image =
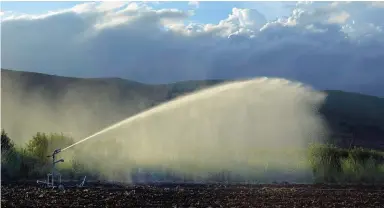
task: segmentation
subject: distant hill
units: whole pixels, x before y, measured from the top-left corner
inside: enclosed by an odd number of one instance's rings
[[[38,73],[16,71],[1,69],[2,79],[1,124],[14,140],[21,143],[26,141],[30,136],[38,131],[49,132],[62,132],[71,135],[76,138],[81,138],[117,121],[135,114],[148,108],[183,94],[223,82],[223,80],[186,81],[168,84],[152,85],[116,78],[101,78],[87,79],[56,76]],[[379,149],[384,149],[384,98],[334,90],[327,90],[328,97],[320,111],[332,130],[333,142],[340,146],[360,146]]]

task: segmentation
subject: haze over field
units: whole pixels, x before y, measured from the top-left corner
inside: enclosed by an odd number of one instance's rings
[[[2,125],[19,146],[26,143],[36,132],[61,132],[77,140],[127,116],[133,115],[145,109],[158,102],[163,101],[166,96],[167,91],[160,86],[153,86],[119,80],[98,79],[84,80],[72,78],[65,78],[45,75],[2,70],[2,101],[1,105],[2,115]]]

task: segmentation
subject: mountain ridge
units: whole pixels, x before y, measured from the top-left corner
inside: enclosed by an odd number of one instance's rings
[[[1,71],[3,71],[6,73],[21,73],[19,74],[25,73],[45,76],[50,77],[63,78],[77,80],[75,79],[94,80],[116,80],[120,82],[129,82],[141,85],[157,86],[168,85],[188,84],[195,83],[193,84],[206,83],[219,83],[238,80],[239,79],[212,79],[190,80],[188,79],[179,81],[164,83],[159,83],[155,84],[136,81],[131,80],[129,79],[117,77],[90,77],[86,78],[82,77],[76,77],[57,75],[53,74],[49,74],[38,72],[27,71],[23,71],[11,69],[3,69],[2,67]],[[367,94],[359,92],[350,91],[333,89],[325,89],[319,91],[330,92],[336,92],[349,93],[357,95],[361,95],[367,97],[371,97],[384,98],[384,96],[380,96],[371,94]]]

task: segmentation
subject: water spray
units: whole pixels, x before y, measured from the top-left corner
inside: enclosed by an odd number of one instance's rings
[[[323,141],[327,134],[326,127],[317,112],[326,95],[300,83],[276,78],[258,78],[254,79],[231,82],[198,91],[169,101],[115,123],[62,149],[64,151],[89,140],[93,140],[103,135],[103,139],[116,138],[119,142],[104,142],[88,144],[82,147],[87,156],[85,161],[93,168],[110,179],[125,181],[135,173],[134,168],[139,167],[145,167],[157,169],[165,168],[178,175],[186,175],[203,180],[208,180],[223,171],[228,171],[237,179],[244,181],[285,181],[296,182],[312,180],[312,171],[307,159],[307,148],[310,143]],[[93,151],[98,148],[104,151]]]

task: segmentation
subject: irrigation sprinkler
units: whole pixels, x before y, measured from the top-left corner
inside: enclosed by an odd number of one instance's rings
[[[52,155],[48,155],[47,157],[52,157],[52,172],[47,174],[47,179],[48,180],[44,181],[37,180],[38,185],[39,184],[45,184],[48,186],[46,187],[54,188],[56,187],[54,183],[55,181],[55,177],[57,177],[59,185],[60,187],[61,185],[61,174],[57,171],[56,166],[57,163],[64,162],[64,159],[62,159],[56,160],[56,154],[60,153],[61,151],[61,149],[57,149],[53,151]]]
[[[37,184],[44,184],[49,188],[54,188],[56,187],[54,181],[55,183],[55,177],[57,177],[58,181],[58,188],[64,188],[63,184],[62,186],[61,175],[56,168],[56,164],[62,162],[64,162],[64,159],[62,159],[56,160],[56,155],[62,151],[61,149],[55,149],[52,154],[47,156],[48,157],[52,157],[52,172],[47,174],[47,180],[41,181],[42,180],[37,180]],[[86,175],[78,186],[77,184],[77,187],[83,187],[86,179]]]

